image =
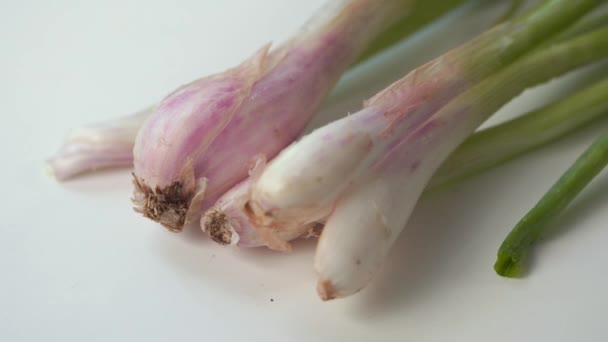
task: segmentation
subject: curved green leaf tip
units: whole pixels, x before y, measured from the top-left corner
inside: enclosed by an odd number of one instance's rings
[[[495,264],[494,269],[498,275],[509,278],[521,278],[522,274],[521,260],[505,253],[499,253]]]

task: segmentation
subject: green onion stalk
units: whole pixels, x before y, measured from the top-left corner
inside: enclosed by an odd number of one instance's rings
[[[362,110],[319,128],[287,148],[266,165],[263,158],[258,159],[251,172],[251,177],[228,191],[202,218],[201,225],[217,243],[241,246],[263,245],[281,251],[289,251],[291,247],[288,241],[306,235],[320,223],[324,224],[315,256],[315,268],[319,276],[318,293],[325,300],[351,295],[365,287],[381,265],[396,238],[404,227],[414,206],[433,174],[445,159],[492,114],[526,89],[578,68],[608,58],[608,28],[599,30],[537,50],[545,42],[577,21],[599,5],[602,1],[584,1],[548,0],[529,12],[500,24],[467,43],[416,69],[369,100]]]
[[[530,211],[519,221],[500,246],[494,268],[497,274],[505,277],[514,278],[521,277],[524,271],[525,263],[533,246],[549,227],[550,221],[560,214],[572,201],[608,163],[608,132],[598,138],[575,162],[559,179]]]

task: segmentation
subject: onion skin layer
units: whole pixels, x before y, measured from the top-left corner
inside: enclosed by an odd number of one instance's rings
[[[181,231],[184,225],[199,218],[202,211],[208,208],[226,191],[245,178],[252,158],[258,154],[271,158],[299,136],[339,77],[356,59],[375,37],[408,13],[408,4],[413,0],[343,0],[336,2],[330,2],[290,40],[274,49],[266,46],[240,65],[225,72],[200,79],[180,88],[165,98],[139,132],[134,149],[134,191],[133,200],[136,210],[149,218],[159,222],[172,231]]]

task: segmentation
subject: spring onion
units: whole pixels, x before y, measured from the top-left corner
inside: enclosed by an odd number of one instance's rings
[[[118,167],[133,167],[133,147],[137,133],[149,116],[153,113],[154,105],[147,111],[98,123],[90,124],[74,130],[64,141],[60,149],[47,162],[49,170],[61,181],[69,179],[82,174],[96,171],[100,169]],[[405,37],[409,36],[432,21],[459,6],[465,0],[430,0],[423,2],[412,2],[407,16],[392,27],[381,33],[350,68],[351,69],[392,46]]]
[[[308,22],[302,30],[284,44],[272,49],[268,45],[240,65],[223,73],[203,78],[180,88],[163,100],[138,133],[134,149],[134,191],[133,200],[136,210],[149,218],[159,222],[171,231],[180,231],[187,222],[198,221],[202,209],[211,205],[228,189],[246,177],[249,163],[256,154],[272,157],[297,137],[312,117],[323,99],[340,76],[378,35],[407,15],[413,0],[344,0],[329,3]]]
[[[303,235],[320,221],[326,221],[317,249],[315,267],[320,276],[318,291],[322,299],[330,299],[349,295],[365,287],[383,261],[396,237],[404,226],[415,203],[433,173],[445,158],[491,114],[526,88],[543,82],[578,67],[606,57],[608,48],[604,43],[608,30],[600,30],[551,47],[517,60],[522,55],[570,24],[599,4],[597,0],[576,2],[556,0],[549,1],[527,14],[504,23],[462,46],[412,72],[367,102],[363,110],[320,128],[285,150],[265,168],[261,158],[253,169],[250,179],[228,192],[201,220],[207,231],[221,231],[226,243],[235,244],[244,243],[244,237],[254,236],[271,248],[289,251],[289,243],[283,239]]]

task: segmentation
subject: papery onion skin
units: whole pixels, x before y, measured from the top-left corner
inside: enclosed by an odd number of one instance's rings
[[[408,13],[409,0],[343,0],[338,2],[330,2],[290,40],[274,49],[264,48],[239,66],[223,73],[201,79],[179,89],[162,101],[156,111],[139,132],[134,149],[134,203],[137,210],[147,217],[159,222],[172,231],[181,231],[188,218],[199,218],[201,211],[212,205],[223,193],[246,177],[249,162],[256,153],[271,158],[300,134],[338,78],[377,35]]]

